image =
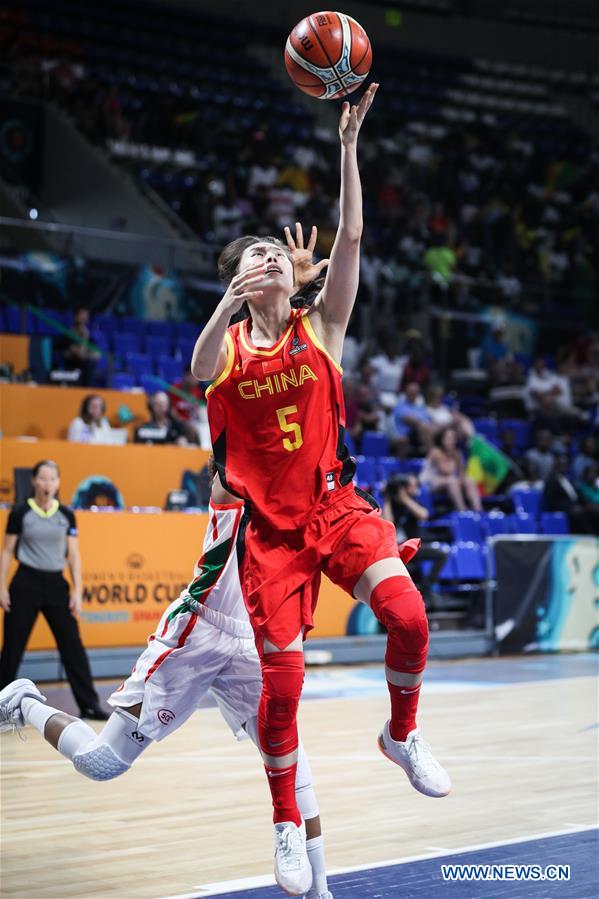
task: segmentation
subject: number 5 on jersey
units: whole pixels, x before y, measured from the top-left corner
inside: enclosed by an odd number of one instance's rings
[[[287,421],[287,417],[298,412],[296,404],[289,406],[277,409],[276,412],[280,428],[283,432],[293,434],[293,439],[285,437],[282,442],[285,449],[290,452],[299,449],[303,444],[303,437],[299,423]]]

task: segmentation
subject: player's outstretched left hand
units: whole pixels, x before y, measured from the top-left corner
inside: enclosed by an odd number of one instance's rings
[[[313,225],[307,246],[305,249],[302,224],[296,221],[295,226],[295,241],[288,226],[284,228],[287,245],[290,251],[293,265],[295,288],[300,289],[317,278],[329,263],[329,259],[324,259],[314,265],[312,258],[317,238],[317,228]]]
[[[358,105],[352,105],[348,102],[343,102],[339,126],[339,135],[342,144],[346,146],[356,143],[360,128],[377,92],[379,84],[373,82],[364,93]]]

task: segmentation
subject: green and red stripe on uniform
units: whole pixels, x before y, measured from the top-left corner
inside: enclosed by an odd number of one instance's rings
[[[241,511],[239,509],[234,523],[231,537],[206,551],[199,560],[196,567],[201,569],[188,588],[188,592],[194,601],[203,604],[221,576],[235,543]],[[168,615],[161,633],[159,637],[164,637],[169,625],[174,618],[183,613],[189,613],[190,618],[180,636],[176,647],[167,650],[157,658],[146,675],[145,682],[149,679],[164,660],[175,648],[182,648],[197,621],[197,615],[190,607],[187,598]]]

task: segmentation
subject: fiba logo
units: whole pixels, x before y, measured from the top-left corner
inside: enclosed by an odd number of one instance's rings
[[[174,712],[170,710],[166,709],[160,709],[157,713],[157,717],[161,724],[166,725],[170,724],[176,717]]]

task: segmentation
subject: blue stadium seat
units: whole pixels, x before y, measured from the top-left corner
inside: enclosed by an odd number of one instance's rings
[[[135,378],[130,373],[124,372],[118,372],[113,375],[112,382],[112,388],[116,390],[129,390],[135,386]]]
[[[151,356],[155,358],[162,356],[168,356],[170,352],[171,341],[168,335],[147,335],[145,341],[145,351]]]
[[[181,380],[183,369],[183,365],[181,361],[167,356],[160,356],[156,368],[156,373],[162,378],[170,384]]]
[[[518,419],[507,419],[502,421],[501,426],[501,433],[507,430],[513,430],[516,440],[516,447],[520,450],[524,450],[531,446],[532,441],[531,432],[531,426],[529,422]]]
[[[175,353],[183,362],[186,368],[190,365],[192,356],[196,341],[196,338],[189,339],[188,337],[184,338],[178,337],[175,341]]]
[[[424,506],[429,513],[430,518],[432,518],[434,514],[434,506],[432,492],[429,486],[425,484],[421,484],[419,494],[415,497],[417,502]]]
[[[376,458],[361,455],[356,456],[357,470],[357,481],[359,486],[364,487],[370,487],[379,481],[379,475],[377,462]]]
[[[516,534],[537,534],[536,520],[534,516],[523,513],[517,513],[506,516],[511,533]]]
[[[374,431],[364,431],[362,438],[361,449],[363,455],[367,456],[378,457],[387,456],[389,452],[389,440],[386,434]]]
[[[516,513],[521,514],[526,514],[534,516],[538,516],[541,510],[542,494],[540,490],[530,489],[514,490],[511,494]]]
[[[150,374],[142,374],[138,379],[139,386],[144,390],[146,394],[150,395],[163,388],[162,381],[158,376]]]
[[[123,316],[120,322],[120,331],[124,334],[133,334],[139,337],[145,333],[145,322],[141,319],[131,316]]]
[[[31,312],[15,305],[7,305],[5,308],[5,321],[7,333],[18,334],[20,333],[33,334],[35,326]]]
[[[445,563],[438,576],[439,581],[453,581],[459,578],[456,562],[456,548],[451,546],[451,551],[447,557]],[[446,543],[441,545],[447,545]]]
[[[460,580],[471,581],[481,581],[486,579],[486,568],[483,547],[473,542],[458,542],[455,547],[455,560],[457,575]]]
[[[484,535],[480,513],[464,511],[466,512],[453,512],[451,515],[451,524],[454,538],[456,541],[482,543],[484,539]]]
[[[129,354],[139,353],[141,349],[140,341],[137,335],[129,333],[114,333],[113,338],[113,349],[116,354],[123,357]]]
[[[151,362],[150,358],[147,354],[137,353],[127,353],[125,356],[126,369],[134,375],[137,383],[140,383],[140,379],[146,375],[151,374]]]
[[[169,346],[172,338],[172,323],[168,321],[147,321],[145,325],[145,331],[147,336],[166,337],[169,341]]]
[[[62,336],[61,328],[66,326],[66,315],[57,311],[44,309],[44,319],[34,315],[35,322],[34,326],[36,335],[43,336],[49,336],[54,338],[58,338]]]
[[[402,462],[398,458],[391,456],[383,456],[379,458],[379,468],[381,479],[386,481],[395,474],[398,474],[402,472]]]
[[[510,530],[508,517],[502,512],[496,511],[487,514],[483,519],[483,527],[487,534],[490,537],[502,534],[509,534]]]
[[[109,340],[118,330],[119,320],[115,315],[98,315],[93,318],[93,329],[101,331],[109,336]]]
[[[344,438],[345,446],[347,447],[348,451],[351,456],[355,456],[356,450],[355,444],[353,438],[349,432],[345,430]]]
[[[473,422],[476,432],[494,443],[498,442],[499,436],[498,425],[496,420],[492,418],[475,418]]]
[[[415,458],[406,460],[402,464],[402,471],[409,474],[413,474],[419,477],[423,468],[425,459],[419,458]]]
[[[540,529],[543,534],[550,535],[568,535],[570,531],[568,518],[565,512],[543,512],[540,517]]]

